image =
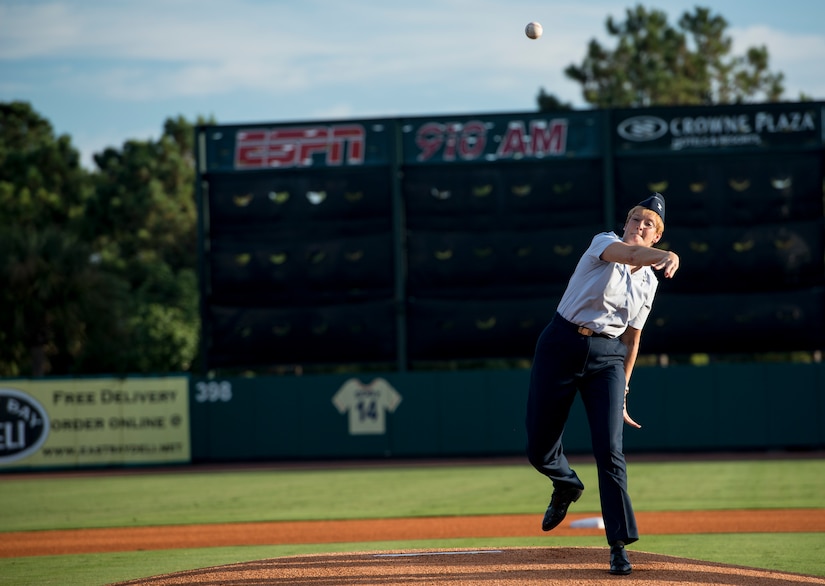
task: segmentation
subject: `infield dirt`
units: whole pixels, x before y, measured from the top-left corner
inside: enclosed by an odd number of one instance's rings
[[[465,538],[567,536],[604,536],[603,528],[571,528],[569,523],[589,516],[570,513],[562,526],[547,534],[540,531],[536,515],[501,515],[458,517],[429,517],[394,519],[311,521],[154,526],[148,527],[35,531],[0,533],[0,557],[10,557],[229,546],[329,543],[350,543]],[[683,512],[636,512],[637,520],[641,534],[655,534],[825,532],[825,509],[691,511]]]
[[[825,584],[825,578],[704,562],[629,550],[634,569],[632,575],[620,577],[608,575],[608,548],[537,547],[472,550],[413,550],[309,555],[268,559],[138,579],[121,584],[134,586],[283,584],[304,586],[422,584],[505,586],[544,584],[555,584],[595,586],[620,582],[626,586],[683,586],[721,584],[736,586],[776,586],[784,584]],[[0,533],[0,557],[10,557],[269,544],[333,543],[464,538],[526,537],[548,535],[541,532],[537,515],[511,515],[503,516],[441,517],[339,521],[275,522]],[[781,532],[825,532],[825,509],[793,509],[789,510],[654,512],[637,512],[637,520],[642,534]],[[604,536],[602,528],[570,528],[570,523],[588,516],[570,514],[563,525],[552,531],[553,536]]]

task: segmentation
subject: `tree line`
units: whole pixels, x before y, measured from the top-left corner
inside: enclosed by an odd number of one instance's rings
[[[191,369],[197,356],[199,315],[196,264],[196,213],[194,196],[193,124],[182,118],[168,119],[158,141],[127,141],[120,149],[108,148],[94,156],[95,172],[84,169],[68,135],[55,136],[52,126],[26,102],[0,103],[0,308],[0,376],[41,376],[45,374],[70,374],[185,371]]]
[[[194,126],[215,120],[168,118],[158,140],[127,142],[94,155],[95,171],[84,169],[68,135],[56,136],[52,127],[28,102],[0,103],[0,377],[24,376],[177,372],[198,368],[199,312],[197,277],[197,220],[194,193],[195,169],[193,153]],[[784,92],[782,74],[770,72],[766,47],[749,48],[744,56],[731,55],[732,44],[725,19],[699,7],[682,15],[676,26],[670,25],[664,12],[639,6],[627,10],[625,21],[606,20],[607,33],[617,41],[612,50],[591,39],[582,63],[565,68],[565,75],[581,86],[583,102],[598,108],[712,104],[779,100]],[[573,108],[541,88],[537,100],[540,112]]]

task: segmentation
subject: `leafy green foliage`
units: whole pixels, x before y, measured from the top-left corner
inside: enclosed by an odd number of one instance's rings
[[[538,97],[539,111],[543,112],[562,111],[568,111],[573,110],[572,104],[561,101],[558,97],[553,94],[547,94],[542,87]]]
[[[122,289],[116,279],[102,271],[91,260],[91,247],[78,236],[78,228],[85,204],[91,194],[90,175],[80,167],[78,154],[66,136],[55,137],[51,125],[32,110],[28,104],[17,102],[0,105],[0,207],[3,211],[0,222],[0,305],[5,309],[0,315],[0,374],[40,376],[50,371],[64,371],[84,350],[88,336],[108,334],[117,323],[114,301]]]
[[[84,171],[68,136],[55,136],[51,125],[24,102],[0,104],[0,301],[9,310],[0,313],[0,376],[63,374],[187,371],[197,356],[199,319],[196,273],[196,215],[194,193],[193,125],[182,118],[166,120],[162,137],[156,141],[127,141],[121,149],[110,148],[95,156],[98,172]]]
[[[729,23],[722,17],[712,14],[708,8],[696,7],[694,13],[684,12],[675,28],[669,24],[665,12],[638,5],[626,11],[626,20],[619,22],[610,17],[606,21],[607,34],[616,38],[616,46],[611,51],[594,39],[589,42],[586,56],[580,65],[569,65],[564,74],[581,85],[584,100],[593,106],[605,108],[674,105],[704,105],[779,100],[784,90],[782,73],[770,73],[768,51],[764,46],[749,48],[744,56],[731,56],[732,40],[725,32]]]
[[[69,363],[83,353],[88,335],[111,335],[113,326],[117,325],[115,301],[122,295],[122,284],[90,262],[90,249],[70,233],[55,227],[34,231],[17,226],[9,226],[0,234],[0,278],[5,284],[0,294],[3,306],[11,309],[2,315],[0,326],[6,337],[0,351],[0,361],[11,374],[43,375],[52,366]]]
[[[198,294],[195,274],[196,258],[196,213],[194,197],[194,161],[192,156],[193,126],[180,118],[166,122],[163,136],[156,142],[128,141],[121,151],[109,148],[94,158],[100,170],[94,177],[95,194],[86,207],[85,234],[92,241],[104,269],[116,275],[129,285],[130,295],[127,307],[129,318],[124,325],[129,340],[123,356],[126,369],[132,372],[188,371],[197,353],[198,319]],[[94,349],[98,356],[104,355],[109,349],[104,344]]]
[[[16,225],[32,229],[39,229],[54,225],[65,225],[77,219],[83,210],[83,205],[90,189],[88,174],[80,165],[78,152],[71,145],[70,138],[66,135],[55,137],[51,124],[36,113],[29,104],[21,102],[0,103],[0,214],[0,227],[6,225]]]

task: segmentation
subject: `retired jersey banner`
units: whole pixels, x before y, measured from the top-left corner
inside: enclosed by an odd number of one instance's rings
[[[43,468],[135,464],[183,463],[190,461],[189,384],[187,375],[163,377],[56,379],[41,380],[23,379],[0,381],[0,468]]]

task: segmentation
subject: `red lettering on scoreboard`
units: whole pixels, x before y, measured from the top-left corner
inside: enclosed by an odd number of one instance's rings
[[[534,120],[530,122],[529,132],[526,131],[523,121],[510,121],[506,133],[500,144],[497,154],[498,159],[533,157],[539,157],[564,154],[566,150],[567,120],[562,119],[555,119],[548,122],[543,120]]]
[[[438,159],[444,162],[452,162],[457,160],[470,161],[484,157],[493,160],[531,157],[536,158],[561,155],[566,153],[567,119],[554,119],[550,120],[532,120],[527,128],[522,120],[509,121],[502,137],[494,136],[492,140],[488,137],[489,125],[479,121],[443,123],[430,122],[420,125],[415,138],[416,146],[420,149],[416,159],[420,162]],[[495,153],[486,153],[487,144],[497,140],[499,144]]]
[[[322,156],[327,166],[360,165],[364,163],[366,136],[366,132],[363,126],[356,124],[349,125],[313,126],[240,130],[236,133],[235,160],[235,169],[308,167],[312,166],[316,156]]]
[[[416,137],[416,144],[420,150],[417,160],[426,161],[431,159],[441,152],[441,161],[451,162],[459,158],[463,160],[473,160],[484,154],[485,149],[487,128],[484,123],[479,121],[472,121],[464,124],[456,123],[442,123],[432,122],[424,124],[419,128]]]

